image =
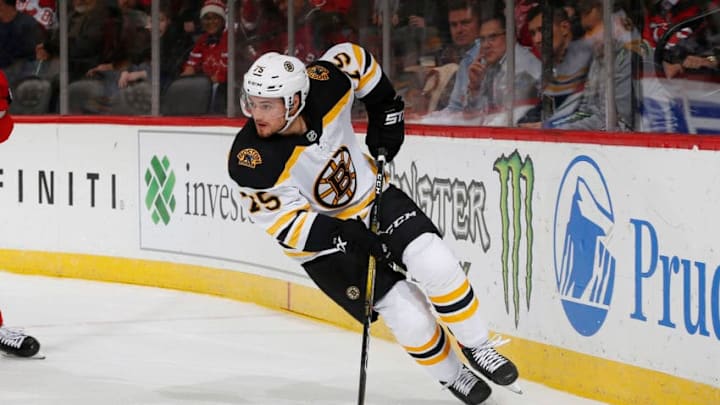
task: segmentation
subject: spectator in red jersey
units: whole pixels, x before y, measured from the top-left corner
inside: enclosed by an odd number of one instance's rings
[[[46,31],[53,29],[57,23],[57,11],[56,0],[17,0],[16,5],[17,10],[21,12],[29,15],[36,19],[45,30]]]
[[[227,47],[227,37],[225,4],[220,0],[206,0],[201,8],[200,15],[204,33],[199,37],[184,66],[181,76],[187,76],[202,73],[208,76],[213,83],[227,83],[227,66],[228,62]]]
[[[34,18],[42,28],[40,42],[36,43],[36,48],[49,38],[52,31],[58,29],[57,4],[57,0],[16,0],[16,9],[20,12],[28,15]],[[32,70],[26,68],[23,75],[34,75],[47,78],[56,75],[60,68],[58,59],[51,63],[44,63],[44,61],[38,60],[36,55],[36,59],[33,63]]]
[[[707,69],[717,72],[718,66],[718,44],[711,41],[708,34],[709,22],[705,19],[700,19],[676,31],[670,36],[662,49],[655,49],[655,52],[662,52],[663,71],[667,77],[674,77],[684,73],[686,69]],[[645,18],[642,37],[652,48],[656,48],[659,42],[671,27],[697,16],[712,8],[720,7],[720,1],[716,0],[651,0]]]

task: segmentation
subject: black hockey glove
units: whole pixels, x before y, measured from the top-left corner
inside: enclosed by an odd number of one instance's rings
[[[337,248],[344,252],[348,251],[362,253],[368,253],[379,259],[383,259],[389,257],[389,250],[383,242],[380,235],[374,233],[358,218],[345,220],[341,222],[335,235],[333,235],[333,242]]]
[[[395,156],[398,152],[404,140],[405,131],[404,124],[404,102],[400,96],[397,96],[390,101],[375,105],[367,105],[368,123],[366,143],[372,156],[377,158],[379,148],[385,148],[387,152],[386,158],[388,162],[392,161]]]

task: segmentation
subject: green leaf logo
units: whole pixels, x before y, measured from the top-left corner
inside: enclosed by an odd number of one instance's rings
[[[156,225],[161,220],[166,226],[170,221],[172,212],[174,212],[176,205],[176,201],[173,192],[176,180],[174,171],[170,169],[170,163],[166,155],[160,161],[157,156],[153,156],[150,165],[145,174],[145,182],[147,186],[147,193],[145,199],[145,204],[147,208],[151,213],[151,218]]]

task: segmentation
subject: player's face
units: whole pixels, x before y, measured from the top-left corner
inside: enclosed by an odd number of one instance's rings
[[[270,98],[254,96],[247,96],[245,103],[245,107],[252,116],[254,120],[258,135],[264,138],[271,136],[281,130],[285,124],[285,115],[286,111],[284,103],[281,98]]]

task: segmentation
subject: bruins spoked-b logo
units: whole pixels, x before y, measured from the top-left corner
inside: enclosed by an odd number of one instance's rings
[[[500,205],[502,236],[502,255],[501,260],[504,297],[506,312],[510,313],[509,299],[510,295],[510,281],[512,284],[512,301],[515,326],[518,326],[521,301],[521,276],[524,289],[524,300],[529,311],[532,288],[533,252],[533,218],[532,200],[534,181],[534,168],[532,159],[527,155],[523,161],[517,150],[507,157],[503,155],[496,160],[493,169],[498,173],[500,182]],[[521,266],[524,262],[524,278],[521,272]],[[520,258],[524,252],[524,261]]]
[[[347,147],[343,146],[335,152],[335,153],[322,171],[320,178],[316,181],[315,188],[315,199],[322,205],[329,208],[336,208],[341,207],[349,203],[352,199],[355,193],[357,184],[356,178],[357,174]]]
[[[356,300],[360,298],[360,289],[356,286],[351,286],[346,289],[346,296],[351,300]]]

